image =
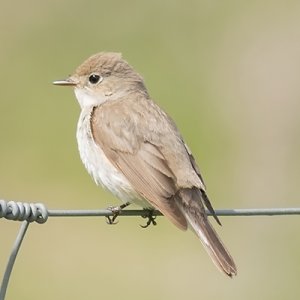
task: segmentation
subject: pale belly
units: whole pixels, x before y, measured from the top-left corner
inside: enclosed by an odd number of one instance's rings
[[[90,127],[90,119],[91,109],[86,109],[84,108],[81,113],[78,123],[77,130],[77,139],[80,156],[82,161],[90,175],[93,177],[97,185],[101,185],[108,190],[125,203],[127,202],[134,203],[145,208],[149,208],[152,206],[133,189],[131,185],[122,173],[113,166],[107,158],[101,149],[94,141]]]

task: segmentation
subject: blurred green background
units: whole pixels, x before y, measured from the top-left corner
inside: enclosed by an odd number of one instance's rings
[[[95,185],[85,170],[79,158],[75,136],[76,125],[80,110],[72,90],[53,86],[52,80],[65,78],[88,56],[100,51],[119,51],[143,75],[151,95],[175,120],[199,163],[215,208],[287,207],[299,206],[300,150],[300,1],[116,1],[64,1],[2,0],[0,14],[0,142],[0,198],[33,202],[42,201],[50,208],[102,208],[120,203],[114,198]],[[284,217],[222,217],[223,226],[219,232],[237,262],[239,274],[235,279],[229,280],[216,270],[197,239],[191,232],[182,233],[164,218],[158,218],[158,226],[143,230],[138,226],[145,221],[140,218],[120,218],[117,226],[108,226],[103,218],[52,218],[44,225],[31,225],[16,262],[6,299],[114,299],[290,299],[299,297],[300,257],[300,219],[296,216]],[[1,220],[0,274],[2,274],[20,223]]]

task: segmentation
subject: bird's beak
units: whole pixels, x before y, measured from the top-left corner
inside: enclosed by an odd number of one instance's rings
[[[54,85],[65,86],[75,86],[79,83],[71,77],[68,78],[63,80],[58,80],[53,82]]]

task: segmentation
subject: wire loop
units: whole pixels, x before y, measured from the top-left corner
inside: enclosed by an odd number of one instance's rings
[[[4,200],[0,200],[0,218],[4,218],[9,220],[20,221],[36,222],[42,224],[46,222],[48,218],[48,211],[45,205],[41,203],[31,203],[19,202],[11,201],[7,202]]]
[[[92,210],[50,210],[48,211],[45,205],[41,203],[29,203],[0,200],[0,218],[4,218],[9,220],[24,221],[22,224],[14,245],[8,262],[0,288],[0,300],[4,300],[9,280],[16,257],[30,222],[35,222],[42,224],[46,222],[49,216],[54,217],[68,217],[99,216],[113,216],[114,212],[108,209]],[[216,210],[216,215],[221,216],[264,216],[287,215],[300,215],[300,207],[296,208],[270,208],[248,209],[230,209]],[[143,210],[120,210],[120,216],[145,216],[145,211]],[[152,211],[153,215],[156,216],[163,215],[158,211]],[[208,216],[212,214],[207,211]]]

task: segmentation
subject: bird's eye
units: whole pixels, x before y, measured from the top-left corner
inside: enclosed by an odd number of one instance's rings
[[[89,81],[91,84],[95,84],[99,83],[102,79],[102,77],[100,75],[96,74],[91,74],[89,77]]]

